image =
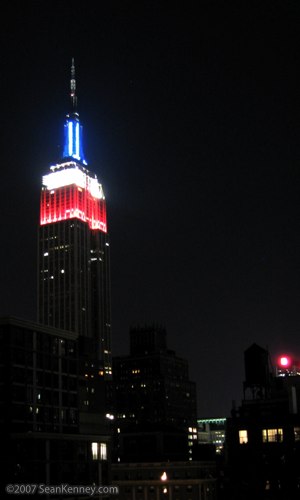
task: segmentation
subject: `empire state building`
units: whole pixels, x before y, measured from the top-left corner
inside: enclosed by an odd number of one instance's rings
[[[88,169],[83,148],[82,127],[77,109],[77,102],[74,60],[72,60],[70,87],[71,110],[66,116],[64,127],[64,143],[63,154],[59,162],[52,165],[47,173],[43,176],[41,193],[38,261],[38,320],[42,324],[77,333],[81,337],[87,337],[94,341],[96,351],[94,355],[102,368],[104,378],[111,379],[110,302],[110,282],[109,239],[107,229],[106,204],[103,189],[96,176]]]

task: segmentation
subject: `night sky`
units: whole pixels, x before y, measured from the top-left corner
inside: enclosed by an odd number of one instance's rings
[[[243,351],[254,342],[269,349],[273,362],[282,351],[300,357],[300,186],[299,128],[300,6],[298,1],[243,2],[239,1],[166,2],[152,1],[119,2],[19,1],[4,0],[2,4],[0,81],[1,157],[0,207],[1,223],[1,261],[0,314],[36,319],[36,261],[41,177],[60,156],[65,115],[69,110],[68,93],[71,59],[75,58],[79,113],[84,129],[85,154],[91,171],[97,174],[106,194],[111,249],[113,352],[115,356],[129,352],[129,326],[157,323],[166,327],[169,347],[189,361],[191,378],[197,382],[199,417],[228,416],[233,398],[240,402],[244,375]]]

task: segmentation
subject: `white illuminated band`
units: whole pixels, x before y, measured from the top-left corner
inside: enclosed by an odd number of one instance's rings
[[[105,199],[102,187],[102,185],[98,182],[97,178],[92,178],[77,167],[71,167],[69,168],[65,168],[61,170],[54,171],[47,175],[43,176],[43,185],[48,189],[46,190],[51,190],[74,184],[77,186],[88,190],[92,197],[98,199]]]

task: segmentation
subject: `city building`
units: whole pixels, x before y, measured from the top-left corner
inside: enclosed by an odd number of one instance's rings
[[[198,443],[200,445],[213,445],[217,454],[221,454],[223,450],[224,446],[225,439],[226,433],[226,418],[209,418],[205,419],[197,419]]]
[[[245,370],[244,397],[239,408],[233,408],[231,417],[227,419],[226,434],[226,446],[227,460],[231,489],[242,498],[248,499],[256,495],[260,498],[299,498],[300,486],[300,475],[299,471],[300,455],[300,376],[292,370],[287,370],[284,376],[281,366],[274,370],[271,363],[268,351],[253,343],[245,352]]]
[[[175,355],[174,351],[168,350],[166,342],[166,332],[164,328],[153,325],[140,328],[133,328],[130,332],[130,355],[113,358],[114,385],[115,397],[115,431],[116,443],[114,453],[114,462],[141,462],[173,460],[187,460],[192,459],[193,444],[197,442],[196,415],[196,385],[189,378],[187,361]]]
[[[34,323],[13,318],[0,318],[0,422],[2,479],[5,483],[88,484],[108,484],[110,479],[111,445],[110,421],[112,368],[110,340],[110,293],[109,240],[107,231],[106,208],[103,190],[95,175],[88,170],[83,151],[82,130],[77,109],[76,87],[74,61],[72,61],[70,90],[71,102],[71,112],[66,116],[63,154],[58,163],[52,165],[49,172],[43,178],[41,195],[38,252],[38,322]]]
[[[123,500],[217,500],[216,464],[213,461],[173,462],[139,463],[112,464],[112,483],[119,487],[120,497]]]
[[[96,176],[88,170],[83,148],[82,128],[77,109],[76,86],[74,60],[72,61],[70,87],[71,111],[66,115],[63,154],[58,163],[52,165],[49,172],[43,176],[41,193],[38,262],[38,320],[41,324],[74,332],[95,342],[96,355],[99,370],[103,371],[104,379],[111,379],[112,370],[111,361],[110,281],[109,240],[107,231],[106,204],[103,189]]]
[[[14,318],[0,318],[0,426],[1,448],[0,455],[2,466],[1,480],[6,484],[13,483],[35,483],[58,484],[62,482],[77,484],[107,483],[110,478],[110,443],[108,420],[103,412],[104,404],[102,377],[90,362],[82,372],[87,358],[86,353],[82,351],[78,334],[57,329],[31,322]],[[93,359],[90,352],[88,359]]]

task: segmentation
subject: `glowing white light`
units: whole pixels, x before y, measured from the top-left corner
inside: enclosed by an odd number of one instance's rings
[[[75,167],[75,168],[66,169],[60,170],[56,172],[53,172],[43,177],[43,183],[47,188],[48,190],[52,190],[61,187],[73,184],[75,184],[80,187],[85,188],[85,175],[82,171]]]
[[[99,199],[104,199],[104,195],[102,185],[98,183],[97,178],[90,177],[77,167],[71,167],[51,172],[50,174],[43,176],[43,184],[50,191],[58,188],[74,184],[78,187],[85,189],[86,188],[94,198]]]
[[[163,481],[166,481],[167,479],[167,475],[165,471],[164,470],[163,474],[162,474],[160,479]]]
[[[95,178],[90,178],[89,176],[89,191],[93,197],[99,199],[103,199],[104,197],[103,190],[101,184],[99,184],[97,179]]]

